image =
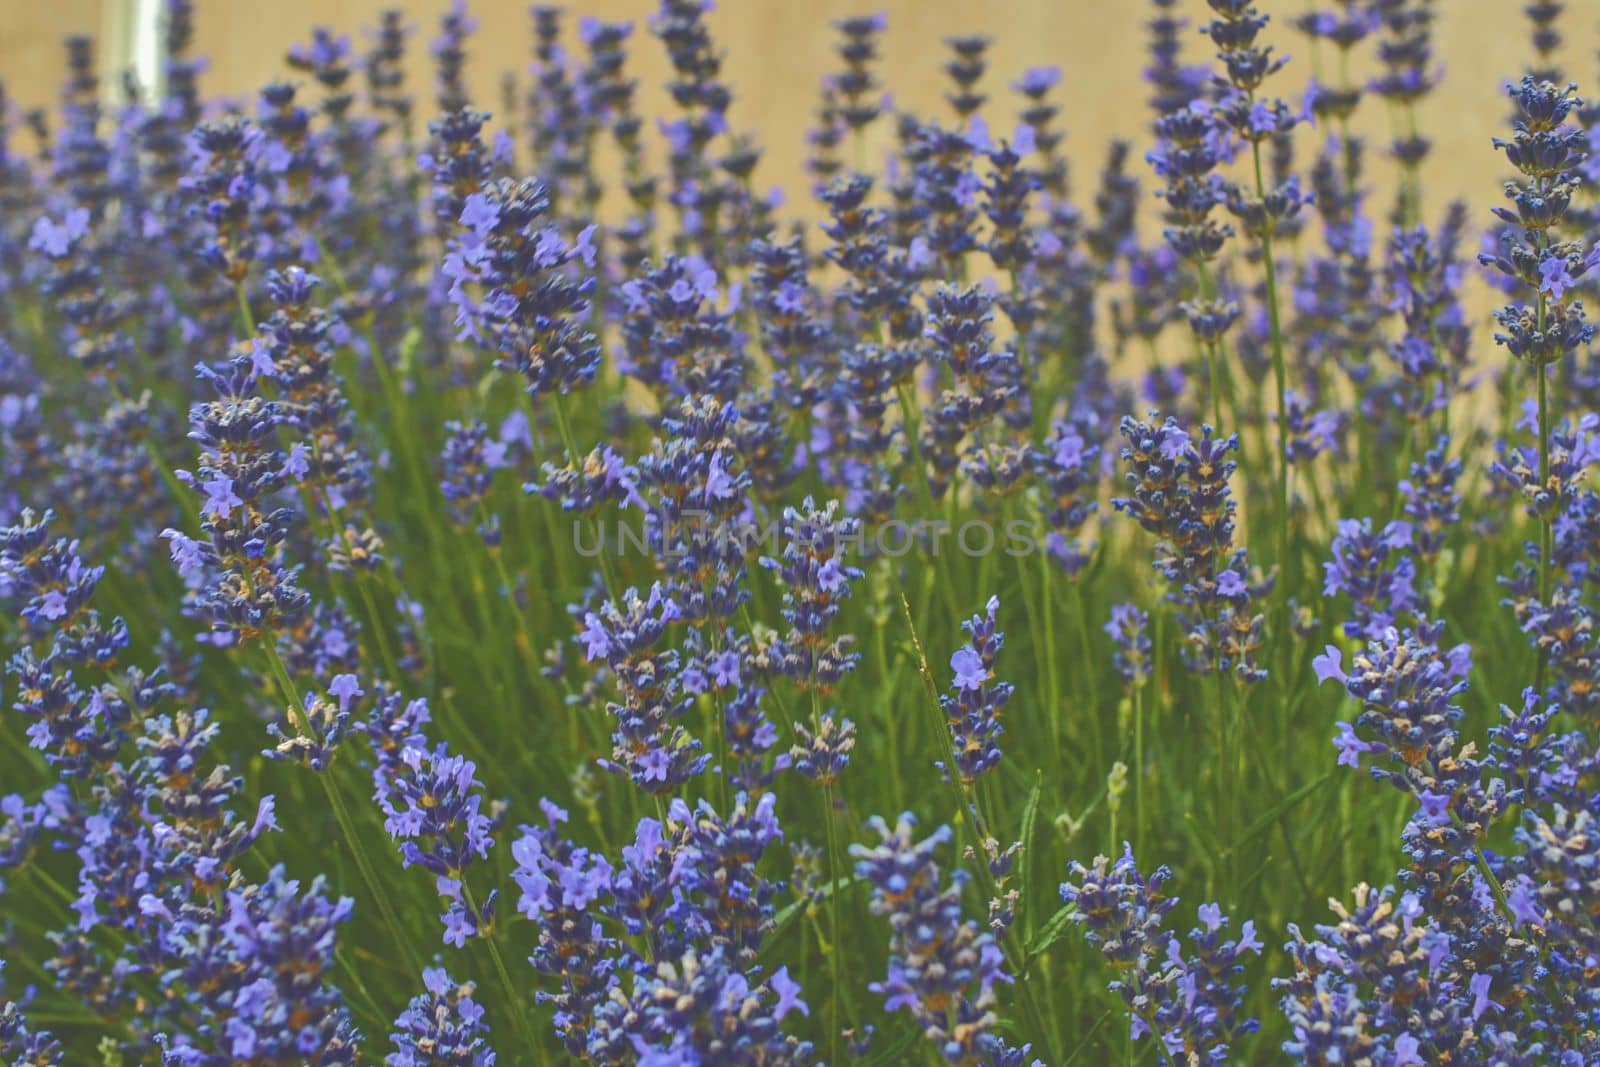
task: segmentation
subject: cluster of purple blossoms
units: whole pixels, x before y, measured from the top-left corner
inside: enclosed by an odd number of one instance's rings
[[[1163,866],[1147,877],[1140,874],[1130,846],[1115,863],[1100,855],[1089,868],[1074,861],[1060,890],[1073,922],[1081,926],[1090,945],[1098,950],[1115,975],[1109,986],[1125,1004],[1134,1040],[1155,1033],[1170,1063],[1228,1063],[1230,1046],[1238,1036],[1255,1032],[1258,1021],[1242,1017],[1244,954],[1262,952],[1252,921],[1245,922],[1238,938],[1225,940],[1222,932],[1228,921],[1215,903],[1197,909],[1202,927],[1189,931],[1192,953],[1186,956],[1179,938],[1164,929],[1167,916],[1179,903],[1162,892],[1172,873]]]
[[[1432,54],[1432,24],[1436,14],[1432,5],[1421,0],[1381,0],[1372,6],[1383,31],[1376,50],[1383,71],[1368,83],[1368,90],[1393,105],[1413,113],[1417,103],[1439,84],[1444,70]],[[1431,142],[1412,127],[1396,133],[1389,150],[1406,171],[1408,185],[1416,189],[1416,177],[1431,148]],[[1415,194],[1401,194],[1410,198],[1409,211],[1416,211]]]
[[[740,794],[728,816],[720,816],[703,801],[695,810],[675,799],[665,822],[644,818],[617,862],[570,841],[563,830],[568,813],[545,800],[543,826],[524,826],[511,851],[517,865],[513,876],[520,889],[519,912],[540,923],[539,941],[529,961],[545,981],[540,997],[555,1005],[555,1031],[570,1054],[615,1063],[631,1055],[658,1056],[661,1062],[704,1062],[738,1054],[769,1063],[807,1063],[811,1046],[785,1033],[780,1024],[789,1012],[809,1013],[786,969],[769,972],[755,962],[763,940],[772,927],[779,884],[757,873],[763,856],[783,839],[771,792],[755,800]]]
[[[1463,712],[1451,701],[1464,690],[1471,665],[1470,650],[1465,644],[1441,650],[1442,624],[1421,622],[1413,629],[1399,631],[1391,626],[1369,641],[1365,651],[1355,656],[1347,672],[1340,651],[1332,645],[1314,662],[1319,681],[1336,680],[1364,707],[1356,725],[1372,733],[1371,739],[1364,739],[1347,723],[1340,723],[1339,762],[1358,767],[1362,756],[1372,756],[1373,777],[1390,782],[1436,805],[1449,802],[1453,791],[1437,776],[1471,772],[1471,766],[1461,766],[1457,728]],[[1438,807],[1434,815],[1448,817],[1447,807]],[[1442,787],[1444,796],[1433,799]]]
[[[1193,264],[1203,264],[1217,257],[1232,229],[1214,218],[1212,212],[1224,199],[1224,182],[1215,172],[1228,150],[1211,102],[1197,99],[1163,115],[1157,122],[1158,148],[1147,157],[1157,176],[1168,182],[1163,195],[1170,224],[1164,232],[1168,244],[1180,259]],[[1222,304],[1212,308],[1212,315],[1222,314]]]
[[[1377,641],[1391,628],[1415,625],[1419,608],[1416,564],[1410,553],[1413,540],[1412,527],[1406,522],[1391,521],[1380,531],[1374,529],[1371,520],[1341,520],[1331,546],[1332,559],[1324,564],[1325,578],[1323,589],[1324,596],[1345,595],[1352,600],[1353,616],[1344,625],[1345,636]]]
[[[1291,926],[1295,976],[1274,982],[1295,1035],[1284,1050],[1307,1063],[1364,1055],[1376,1062],[1415,1063],[1480,1052],[1492,1062],[1585,1062],[1593,1047],[1591,1023],[1600,1004],[1577,975],[1577,958],[1592,958],[1592,938],[1560,919],[1594,906],[1572,873],[1590,862],[1583,803],[1573,791],[1594,758],[1589,743],[1553,729],[1554,710],[1530,687],[1517,710],[1501,708],[1502,722],[1491,729],[1485,756],[1459,735],[1465,715],[1457,702],[1472,664],[1467,646],[1440,649],[1442,626],[1419,621],[1413,631],[1385,630],[1345,671],[1342,654],[1332,647],[1314,663],[1319,678],[1338,680],[1364,708],[1355,724],[1339,723],[1339,764],[1370,767],[1373,776],[1408,793],[1417,803],[1400,836],[1407,862],[1397,875],[1402,892],[1357,887],[1354,908],[1335,903],[1339,924],[1318,927],[1313,941]],[[1511,849],[1501,854],[1488,848],[1492,828],[1513,812],[1520,814]],[[1551,997],[1523,998],[1518,992],[1537,979],[1558,991]]]
[[[327,545],[328,565],[333,571],[374,571],[382,562],[382,540],[370,524],[372,466],[357,440],[354,418],[333,365],[336,345],[348,332],[334,316],[310,303],[320,279],[296,266],[267,272],[264,289],[275,310],[260,326],[249,357],[259,376],[275,383],[281,392],[280,410],[285,421],[305,436],[290,446],[284,466],[292,481],[312,500],[334,532]]]
[[[262,365],[251,355],[238,355],[219,370],[200,365],[198,373],[214,389],[216,399],[195,403],[190,410],[190,437],[201,445],[198,470],[179,472],[178,478],[205,495],[200,510],[202,539],[194,539],[173,528],[164,531],[174,563],[189,587],[193,612],[211,627],[212,640],[219,645],[242,644],[275,634],[297,621],[310,607],[310,595],[298,586],[299,569],[286,561],[284,544],[297,520],[293,510],[278,503],[278,492],[291,483],[297,468],[291,455],[278,447],[279,430],[292,419],[279,403],[260,395]]]
[[[994,681],[994,663],[1004,643],[1004,634],[997,629],[998,597],[990,597],[985,612],[961,623],[969,641],[951,655],[950,664],[954,677],[952,691],[940,697],[940,705],[948,725],[953,751],[952,764],[937,763],[943,774],[967,787],[998,765],[1001,758],[999,739],[1005,732],[1000,720],[1002,711],[1014,692],[1012,684]]]
[[[253,219],[264,214],[270,207],[270,192],[256,170],[262,142],[261,130],[247,119],[233,118],[199,124],[192,135],[193,161],[190,172],[181,182],[201,222],[207,242],[197,251],[200,261],[232,285],[243,284],[260,252],[261,238],[252,227]]]
[[[543,465],[544,483],[524,483],[525,491],[537,491],[549,499],[559,501],[564,510],[584,514],[595,512],[606,504],[642,506],[642,499],[637,494],[638,476],[636,469],[609,445],[594,447],[586,456],[573,458],[567,465],[559,467],[548,462]],[[489,457],[492,445],[486,445],[485,460]],[[502,442],[507,437],[502,429]]]
[[[920,451],[926,463],[929,486],[935,498],[942,498],[958,468],[989,492],[1008,493],[1028,467],[1025,462],[1004,463],[1008,441],[988,438],[988,431],[1013,431],[1030,425],[1031,408],[1021,365],[1014,351],[995,348],[991,329],[993,297],[980,288],[943,286],[930,295],[925,334],[932,351],[951,372],[952,386],[941,391],[921,430]]]
[[[1347,412],[1333,408],[1311,409],[1307,401],[1291,388],[1285,393],[1286,410],[1288,457],[1291,464],[1308,465],[1324,454],[1340,455],[1344,453],[1344,444],[1350,421]]]
[[[30,1026],[26,1016],[26,1003],[20,1003],[0,993],[0,1053],[16,1063],[34,1067],[57,1067],[63,1062],[65,1053],[59,1042],[48,1031]],[[0,978],[4,972],[3,965],[0,965]]]
[[[204,1067],[231,1059],[287,1060],[292,1058],[326,1066],[357,1063],[360,1035],[352,1028],[339,993],[321,979],[333,968],[336,930],[352,916],[351,900],[328,901],[320,878],[302,891],[299,882],[287,878],[281,866],[273,868],[264,884],[226,894],[226,913],[213,944],[198,940],[206,930],[180,914],[165,935],[169,942],[194,944],[194,953],[180,968],[181,979],[192,987],[210,988],[219,1049],[214,1053],[181,1038],[163,1043],[162,1063],[171,1067]]]
[[[1109,620],[1103,627],[1116,646],[1114,661],[1126,687],[1133,689],[1139,688],[1150,679],[1153,669],[1152,655],[1153,646],[1148,633],[1149,617],[1146,613],[1131,603],[1121,603],[1112,606]]]
[[[484,811],[483,787],[472,761],[451,753],[442,743],[430,748],[412,743],[401,746],[393,761],[383,764],[374,775],[375,801],[385,817],[385,828],[400,845],[406,867],[419,866],[434,875],[438,894],[449,902],[443,918],[446,943],[460,948],[469,937],[487,937],[492,926],[496,894],[491,892],[479,906],[463,884],[467,867],[487,856],[499,818],[494,810]]]
[[[469,424],[450,422],[444,426],[448,438],[440,457],[440,489],[450,508],[452,521],[459,529],[475,523],[484,543],[492,547],[499,545],[500,534],[497,516],[482,517],[486,498],[495,473],[510,465],[507,444],[490,436],[489,428],[480,420]]]
[[[1083,545],[1077,535],[1098,509],[1098,502],[1093,498],[1101,473],[1102,447],[1087,436],[1092,430],[1065,421],[1057,423],[1043,448],[1037,450],[1034,457],[1034,473],[1048,493],[1046,518],[1049,530],[1045,543],[1052,559],[1061,565],[1069,577],[1077,578],[1088,564],[1094,545]]]
[[[1368,412],[1386,420],[1397,417],[1412,427],[1440,413],[1462,388],[1471,340],[1459,294],[1465,270],[1454,254],[1466,222],[1465,211],[1453,210],[1435,238],[1425,228],[1397,229],[1390,242],[1385,272],[1405,327],[1405,334],[1390,346],[1389,354],[1397,369],[1391,380],[1371,382],[1363,403]]]
[[[460,948],[470,939],[492,936],[498,890],[492,890],[479,901],[467,885],[468,869],[486,858],[504,819],[504,803],[485,800],[474,762],[451,752],[446,744],[431,742],[427,730],[432,717],[425,699],[406,700],[388,686],[377,691],[365,719],[355,718],[352,705],[365,694],[352,675],[335,678],[327,705],[351,731],[366,737],[375,760],[371,775],[374,805],[383,817],[383,828],[398,845],[404,867],[419,867],[434,876],[434,889],[446,903],[442,918],[445,943]]]
[[[1516,358],[1542,368],[1558,362],[1586,347],[1594,335],[1594,327],[1586,321],[1582,302],[1567,298],[1580,277],[1600,261],[1600,254],[1581,242],[1561,240],[1562,223],[1581,180],[1577,169],[1589,152],[1585,133],[1566,121],[1581,104],[1573,85],[1563,88],[1526,77],[1510,91],[1517,110],[1512,140],[1494,142],[1523,177],[1505,189],[1513,207],[1495,208],[1495,215],[1508,225],[1500,234],[1498,250],[1480,255],[1480,262],[1495,269],[1536,297],[1533,303],[1513,302],[1495,313],[1502,331],[1494,339]]]
[[[936,859],[936,851],[952,837],[949,827],[942,827],[918,842],[914,837],[916,820],[907,812],[891,827],[879,816],[870,821],[881,842],[873,846],[851,845],[858,877],[870,884],[872,913],[886,920],[890,928],[889,967],[884,979],[869,988],[883,996],[886,1011],[907,1011],[927,1038],[948,1063],[1022,1061],[1029,1048],[1012,1049],[996,1031],[996,986],[1011,983],[1000,946],[976,921],[964,917],[961,904],[962,888],[970,875],[959,868],[947,880]]]
[[[628,281],[621,289],[624,313],[621,325],[625,356],[620,368],[660,396],[664,406],[714,399],[732,400],[744,381],[746,369],[741,337],[733,328],[731,311],[717,309],[722,296],[716,270],[700,257],[671,257],[658,267]]]
[[[873,65],[878,58],[878,38],[887,28],[887,19],[881,14],[853,16],[835,20],[832,25],[842,38],[835,49],[846,68],[834,77],[834,85],[841,99],[840,116],[847,127],[858,133],[873,122],[883,110],[882,103],[871,95],[881,87],[873,72]]]
[[[417,996],[397,1019],[389,1041],[397,1048],[385,1058],[386,1067],[426,1067],[430,1064],[444,1063],[466,1067],[494,1067],[497,1055],[488,1045],[484,1010],[474,999],[474,985],[454,982],[443,967],[424,969],[422,978],[426,992]]]
[[[13,708],[32,720],[25,731],[29,746],[42,752],[63,777],[89,779],[115,757],[134,711],[111,683],[84,688],[73,679],[77,669],[108,670],[130,644],[127,627],[120,617],[106,623],[90,603],[105,569],[84,563],[76,543],[50,536],[51,513],[40,516],[24,508],[19,525],[0,529],[0,599],[23,624],[21,647],[6,664],[6,673],[17,680]]]
[[[1405,501],[1403,511],[1410,525],[1412,546],[1423,565],[1432,564],[1446,547],[1451,529],[1459,523],[1461,498],[1457,485],[1463,470],[1461,460],[1449,458],[1451,439],[1447,435],[1441,437],[1421,461],[1412,463],[1409,479],[1399,482],[1398,488]]]
[[[460,220],[468,198],[477,194],[490,177],[491,169],[488,151],[482,140],[482,131],[490,115],[460,106],[446,109],[439,119],[429,123],[430,148],[418,157],[419,169],[431,177],[431,204],[436,229],[443,236],[462,236],[468,226]]]
[[[1114,500],[1113,505],[1157,537],[1155,570],[1169,584],[1167,599],[1180,610],[1191,647],[1191,664],[1201,672],[1235,673],[1244,681],[1258,681],[1266,674],[1256,661],[1265,619],[1253,609],[1268,589],[1248,572],[1245,551],[1233,545],[1235,503],[1228,483],[1236,465],[1227,455],[1238,448],[1237,436],[1219,439],[1208,424],[1197,442],[1172,419],[1144,424],[1126,416],[1120,429],[1126,443],[1121,452],[1131,496]]]
[[[497,368],[523,377],[528,394],[566,393],[591,383],[599,364],[599,342],[584,323],[594,279],[585,273],[595,265],[591,226],[570,242],[550,217],[547,191],[537,180],[498,179],[465,198],[459,217],[460,229],[443,269],[451,281],[460,335],[498,352]]]
[[[1515,1036],[1492,1025],[1501,1007],[1492,999],[1490,974],[1465,975],[1450,936],[1431,922],[1415,896],[1361,885],[1354,892],[1354,908],[1332,902],[1339,923],[1316,927],[1317,940],[1306,940],[1292,924],[1289,951],[1295,965],[1294,977],[1274,981],[1294,1034],[1283,1050],[1299,1063],[1364,1062],[1420,1066],[1434,1059],[1484,1056],[1486,1062],[1524,1062],[1500,1057],[1518,1052]]]
[[[615,720],[612,756],[600,764],[607,769],[630,777],[637,786],[649,792],[664,793],[701,774],[709,763],[701,742],[688,734],[681,722],[694,700],[685,692],[677,649],[662,647],[669,626],[684,621],[680,606],[659,584],[642,597],[631,587],[617,600],[607,600],[598,611],[587,612],[579,638],[587,661],[604,663],[620,698],[605,705]]]
[[[674,414],[663,417],[654,448],[637,462],[638,495],[647,508],[646,525],[650,548],[669,580],[668,589],[685,619],[695,623],[730,618],[749,597],[747,531],[751,523],[748,497],[752,476],[736,440],[739,408],[710,397],[683,401]]]
[[[800,508],[785,508],[780,529],[782,556],[762,558],[762,566],[774,573],[783,584],[783,617],[791,629],[769,653],[773,671],[793,679],[802,691],[830,692],[845,675],[854,670],[860,659],[850,635],[830,635],[833,623],[853,584],[864,578],[864,572],[846,561],[849,550],[860,542],[860,521],[840,514],[837,502],[830,501],[821,509],[808,497]]]
[[[132,309],[126,296],[110,290],[93,249],[93,216],[87,207],[73,207],[58,221],[42,216],[34,226],[27,246],[50,264],[40,285],[41,292],[55,302],[66,324],[62,344],[92,378],[113,378],[133,354],[133,342],[124,329]]]
[[[965,132],[943,129],[937,122],[930,122],[909,127],[905,155],[912,168],[910,176],[911,209],[929,254],[941,267],[946,277],[956,277],[963,256],[977,249],[976,222],[981,181],[974,172],[974,145]]]
[[[260,883],[245,878],[240,863],[264,833],[277,828],[273,798],[263,798],[252,821],[236,814],[244,783],[210,755],[220,732],[206,710],[160,710],[184,695],[158,671],[112,670],[112,650],[127,647],[124,627],[104,628],[89,602],[102,571],[84,566],[67,543],[49,540],[43,522],[4,531],[0,572],[7,605],[50,652],[41,661],[27,645],[10,668],[25,673],[21,711],[37,700],[56,722],[82,708],[82,725],[67,734],[33,733],[41,748],[59,747],[57,769],[64,779],[85,779],[87,788],[69,795],[49,791],[39,812],[9,812],[9,818],[34,841],[51,825],[75,842],[79,868],[75,926],[51,934],[56,953],[46,971],[94,1012],[109,1018],[125,1012],[139,1020],[134,1038],[145,1053],[177,1067],[255,1059],[354,1064],[358,1039],[339,991],[325,977],[332,968],[336,928],[350,917],[350,901],[329,902],[319,881],[304,890],[275,866]],[[44,1036],[29,1037],[13,1007],[6,1014],[8,1050],[50,1063],[60,1058]],[[73,681],[72,668],[106,677],[92,692],[81,691]],[[174,995],[149,1005],[142,983],[147,978]],[[36,845],[25,845],[16,860],[26,862]]]

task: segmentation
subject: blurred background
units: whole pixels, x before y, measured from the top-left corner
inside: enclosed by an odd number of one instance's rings
[[[813,121],[819,79],[837,68],[830,19],[881,10],[889,21],[879,72],[897,105],[947,117],[943,37],[979,31],[993,38],[985,115],[998,133],[1010,130],[1017,107],[1006,87],[1028,66],[1058,65],[1065,76],[1058,91],[1077,197],[1087,197],[1110,139],[1130,139],[1141,155],[1148,141],[1147,87],[1141,82],[1148,4],[1128,0],[722,0],[710,23],[725,54],[725,78],[735,93],[729,121],[734,131],[752,133],[764,151],[756,186],[804,189],[805,132]],[[1452,197],[1485,205],[1496,197],[1503,166],[1488,140],[1503,131],[1509,109],[1500,86],[1532,62],[1526,20],[1519,0],[1444,0],[1437,5],[1436,52],[1445,68],[1445,85],[1424,100],[1419,119],[1436,146],[1423,173],[1430,216]],[[413,26],[408,73],[422,123],[432,112],[427,49],[449,0],[197,0],[195,53],[211,60],[201,91],[248,99],[263,82],[288,74],[283,54],[318,24],[349,36],[359,56],[381,11],[400,7]],[[157,0],[0,0],[0,76],[15,108],[53,107],[64,73],[63,36],[90,33],[100,45],[102,71],[110,76],[140,59],[155,63]],[[532,40],[527,3],[517,0],[473,0],[469,6],[482,25],[471,42],[470,79],[478,106],[498,111],[503,77],[514,76],[525,88]],[[661,90],[668,68],[663,48],[645,30],[654,0],[575,0],[567,5],[574,49],[576,18],[587,15],[639,24],[630,48],[630,73],[639,83],[641,113],[671,114]],[[1316,68],[1333,56],[1315,54],[1290,22],[1315,6],[1305,0],[1263,0],[1261,7],[1275,18],[1266,37],[1294,60],[1270,85],[1275,94],[1299,97]],[[1600,67],[1600,2],[1569,3],[1563,23],[1567,39],[1558,57],[1566,77],[1592,92]],[[1379,145],[1389,140],[1388,115],[1371,97],[1358,111],[1356,127]],[[893,132],[892,123],[873,123],[870,163],[879,163]],[[1185,58],[1190,62],[1210,61],[1208,44],[1195,33]],[[1195,18],[1205,11],[1203,0],[1180,0],[1177,8]]]

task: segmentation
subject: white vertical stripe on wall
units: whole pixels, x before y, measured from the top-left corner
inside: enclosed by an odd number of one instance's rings
[[[144,98],[148,101],[159,99],[164,86],[162,15],[163,0],[105,0],[102,12],[102,34],[97,46],[102,96],[110,104],[117,104],[123,101],[122,80],[124,72],[132,72]]]

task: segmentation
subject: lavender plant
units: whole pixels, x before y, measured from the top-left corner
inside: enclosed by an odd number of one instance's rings
[[[1101,146],[1074,137],[1088,78],[1053,64],[1012,70],[1004,23],[950,35],[937,58],[905,56],[893,18],[863,10],[828,23],[808,131],[750,122],[723,34],[753,10],[665,0],[635,23],[539,4],[522,20],[457,0],[430,25],[376,10],[365,25],[294,27],[279,77],[241,87],[194,52],[212,6],[165,0],[158,88],[102,68],[91,37],[66,38],[59,107],[22,115],[0,91],[0,957],[0,1061],[19,1064],[417,1064],[1221,1063],[1575,1065],[1600,1062],[1600,581],[1600,353],[1584,308],[1600,283],[1600,108],[1565,81],[1595,37],[1574,4],[1528,4],[1526,37],[1495,42],[1502,71],[1458,70],[1445,45],[1475,30],[1474,14],[1424,0],[1336,0],[1291,12],[1278,2],[1167,0],[1109,13],[1145,41],[1148,109]],[[1438,103],[1467,108],[1473,80],[1501,75],[1515,111],[1467,169],[1508,168],[1508,182],[1449,205],[1438,194]],[[531,65],[485,97],[478,34],[527,34]],[[761,146],[804,140],[806,179],[775,195]]]

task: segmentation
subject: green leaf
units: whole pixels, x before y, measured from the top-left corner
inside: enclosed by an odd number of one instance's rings
[[[1036,825],[1042,794],[1042,772],[1036,772],[1036,778],[1023,807],[1019,837],[1021,851],[1017,861],[1017,883],[1019,892],[1017,911],[1022,930],[1026,931],[1028,926],[1031,879],[1031,856]]]
[[[1062,1067],[1066,1067],[1077,1060],[1080,1055],[1089,1047],[1089,1041],[1110,1018],[1113,1010],[1107,1009],[1084,1034],[1077,1047],[1069,1057],[1062,1063]]]
[[[866,1062],[870,1064],[898,1064],[906,1062],[911,1058],[905,1055],[916,1043],[924,1039],[923,1035],[920,1031],[912,1029],[905,1032],[900,1038],[887,1048],[869,1058]]]
[[[1049,949],[1064,933],[1076,913],[1076,909],[1069,905],[1063,905],[1040,929],[1029,946],[1027,952],[1027,962],[1029,963]]]
[[[1294,805],[1314,792],[1333,779],[1335,772],[1330,770],[1321,777],[1303,785],[1288,795],[1253,822],[1233,848],[1237,849],[1247,844],[1271,825],[1285,812]],[[1221,854],[1225,855],[1231,850],[1223,849]]]
[[[422,340],[422,333],[417,327],[413,326],[402,337],[397,347],[397,355],[396,362],[402,375],[410,376],[415,355],[419,348]]]

